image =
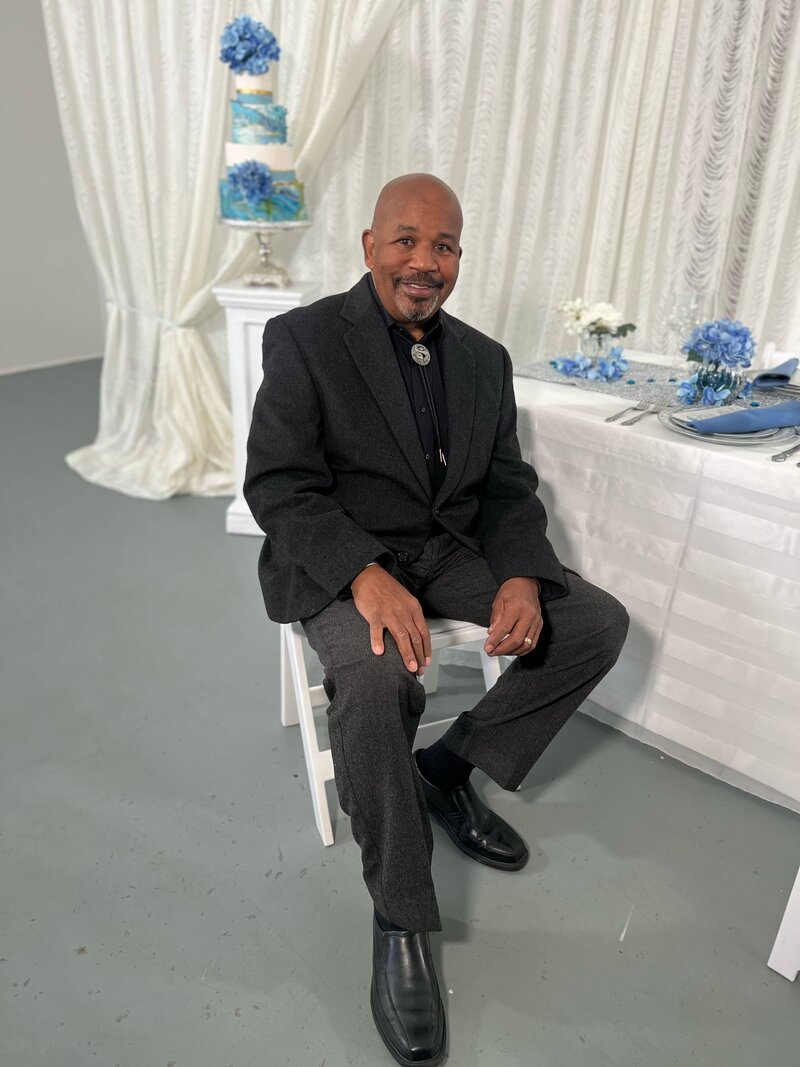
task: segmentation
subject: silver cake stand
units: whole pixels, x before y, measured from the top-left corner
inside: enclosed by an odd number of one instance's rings
[[[220,217],[219,221],[224,225],[253,231],[258,241],[260,266],[256,272],[245,274],[244,281],[246,285],[282,288],[288,287],[291,283],[288,273],[271,259],[271,241],[273,233],[305,228],[312,224],[309,220],[262,222],[243,220],[233,220]]]

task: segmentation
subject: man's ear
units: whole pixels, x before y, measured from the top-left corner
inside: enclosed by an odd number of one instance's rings
[[[367,229],[362,232],[362,245],[364,253],[364,258],[366,266],[371,270],[374,264],[374,252],[375,238],[372,229]]]

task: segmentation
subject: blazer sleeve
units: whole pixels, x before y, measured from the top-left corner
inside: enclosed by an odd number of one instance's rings
[[[334,597],[346,588],[358,572],[371,561],[393,562],[393,557],[386,547],[354,522],[331,496],[334,480],[325,458],[322,405],[300,349],[281,316],[268,321],[263,336],[263,379],[256,397],[248,440],[244,496],[258,524],[265,533],[276,558],[297,565]]]
[[[536,578],[540,581],[542,600],[554,599],[568,593],[563,570],[546,535],[547,517],[544,507],[537,495],[538,477],[533,467],[522,459],[517,434],[517,414],[513,386],[513,369],[509,354],[503,349],[503,384],[500,412],[491,460],[484,482],[479,520],[478,537],[485,558],[498,582],[520,576]]]

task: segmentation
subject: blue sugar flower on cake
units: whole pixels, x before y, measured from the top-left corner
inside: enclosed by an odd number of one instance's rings
[[[249,15],[241,15],[225,26],[220,41],[221,46],[220,59],[229,66],[235,74],[261,75],[268,71],[270,62],[280,60],[280,49],[274,36],[262,23],[254,20]]]
[[[228,172],[227,181],[234,196],[239,199],[243,198],[250,207],[256,208],[271,197],[273,192],[273,183],[270,169],[263,164],[251,160],[234,165]]]

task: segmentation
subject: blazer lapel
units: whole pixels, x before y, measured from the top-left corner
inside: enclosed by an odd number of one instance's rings
[[[389,426],[401,452],[425,492],[430,495],[430,481],[419,436],[408,396],[387,329],[368,287],[365,278],[349,294],[354,298],[348,301],[346,318],[354,319],[353,308],[357,307],[361,313],[354,326],[343,337],[352,357]]]
[[[446,498],[458,484],[463,472],[470,446],[475,412],[476,358],[473,349],[465,342],[463,330],[451,318],[447,317],[442,338],[442,366],[449,425],[449,450],[446,476],[436,496],[437,502]]]

